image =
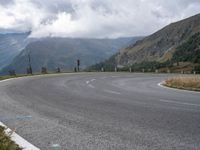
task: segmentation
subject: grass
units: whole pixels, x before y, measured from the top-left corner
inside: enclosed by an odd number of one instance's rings
[[[22,148],[21,148],[11,140],[10,136],[8,136],[5,132],[5,128],[1,126],[0,127],[0,150],[22,150]]]
[[[0,76],[0,80],[4,80],[12,78],[15,78],[29,76],[33,76],[31,75],[17,75],[15,76]]]
[[[23,77],[34,76],[41,75],[45,75],[58,74],[66,73],[68,72],[57,73],[53,72],[49,72],[45,74],[37,73],[30,75],[32,74],[26,75],[28,74],[18,74],[15,76],[8,76],[10,75],[4,76],[0,76],[0,80],[4,80],[14,78]]]
[[[189,90],[198,91],[200,92],[200,76],[196,75],[197,76],[193,75],[190,75],[186,76],[180,76],[171,78],[166,80],[164,84],[166,86],[174,88]]]
[[[74,72],[66,71],[64,72],[59,72],[61,73],[55,72],[48,72],[44,74],[40,73],[37,73],[37,72],[31,75],[32,74],[18,74],[14,76],[4,75],[6,76],[0,76],[0,81],[3,80],[14,78],[23,77],[35,76],[42,75],[54,75],[59,74],[72,73],[76,73]],[[78,73],[82,73],[80,72],[75,72]]]
[[[14,76],[6,75],[0,76],[0,81],[3,80],[14,78],[23,77],[33,76],[44,75],[51,75],[58,74],[71,73],[75,73],[75,72],[67,71],[58,72],[48,71],[49,72],[45,73],[36,72],[32,74],[17,74]],[[79,72],[77,72],[77,73],[81,73]]]

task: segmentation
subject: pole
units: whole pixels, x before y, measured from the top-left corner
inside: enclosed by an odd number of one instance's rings
[[[77,67],[79,73],[80,70],[80,60],[78,58],[77,63]]]
[[[31,72],[29,72],[32,76],[32,71],[31,60],[30,53],[28,54],[29,66],[29,71]]]
[[[132,72],[132,68],[130,66],[129,68],[129,72]]]

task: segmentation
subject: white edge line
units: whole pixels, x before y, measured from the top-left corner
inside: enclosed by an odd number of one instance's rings
[[[17,144],[22,148],[24,149],[22,150],[40,150],[40,149],[33,145],[23,138],[14,132],[11,134],[11,140],[15,142]],[[7,133],[5,134],[10,134],[8,133],[12,132],[12,130],[6,127],[8,126],[4,125],[1,121],[0,124],[0,125],[6,128],[5,132]]]
[[[105,90],[103,91],[109,93],[114,94],[121,95],[121,93],[114,91],[109,90]]]
[[[116,78],[120,76],[111,76],[112,78]]]
[[[200,95],[200,92],[194,91],[183,89],[174,88],[165,86],[162,84],[165,82],[161,82],[157,84],[158,86],[164,88],[172,90],[185,92],[194,93],[199,93]]]
[[[200,107],[200,105],[199,104],[195,104],[191,103],[183,102],[174,101],[170,100],[160,99],[161,102],[172,103],[184,105],[195,106],[196,106]]]
[[[37,75],[27,76],[15,77],[7,79],[0,80],[0,82],[4,82],[8,81],[15,80],[23,78],[29,78],[42,77],[52,76],[61,75],[71,75],[75,74],[73,75],[78,74],[83,74],[81,73],[62,73],[58,74],[54,73],[56,74],[41,74]]]
[[[34,145],[30,143],[26,140],[14,132],[11,136],[11,139],[17,144],[25,150],[41,150],[35,146]],[[8,79],[0,80],[0,83],[9,81],[18,79],[23,78],[32,77],[43,76],[45,75],[37,75],[33,76],[28,76],[13,78]],[[6,128],[6,133],[9,134],[7,133],[11,132],[11,128],[10,130],[6,125],[1,122],[0,121],[0,125]],[[49,74],[47,75],[49,76],[53,75],[52,76],[56,74]],[[91,88],[93,88],[95,87],[91,85]],[[66,72],[65,74],[67,74]]]
[[[35,146],[34,145],[30,143],[26,140],[14,132],[13,134],[12,132],[11,139],[12,140],[22,148],[24,149],[22,150],[41,150]],[[0,125],[6,128],[6,131],[5,131],[8,135],[9,133],[9,132],[13,131],[6,126],[6,125],[1,122],[0,121]],[[2,80],[1,79],[0,83],[9,81],[14,80],[21,78],[22,78],[24,77],[20,77],[16,78],[13,78]]]
[[[93,85],[89,84],[87,85],[91,88],[95,88]]]
[[[16,79],[16,78],[9,78],[11,79],[0,80],[0,83],[5,82]],[[23,77],[19,77],[17,78],[22,78]]]

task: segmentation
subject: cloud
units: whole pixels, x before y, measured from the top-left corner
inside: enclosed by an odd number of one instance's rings
[[[31,37],[44,37],[48,36],[67,37],[93,37],[100,38],[107,37],[111,38],[113,37],[128,36],[145,35],[150,34],[170,23],[196,14],[200,12],[200,4],[199,0],[167,0],[125,0],[121,1],[117,0],[41,0],[13,0],[8,3],[6,0],[0,0],[0,32],[19,32],[32,31]]]

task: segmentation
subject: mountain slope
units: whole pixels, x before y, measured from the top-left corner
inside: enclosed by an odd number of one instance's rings
[[[11,64],[3,69],[1,73],[7,73],[11,69],[15,69],[17,73],[25,73],[26,69],[28,65],[28,54],[30,54],[31,58],[32,67],[34,72],[40,72],[41,67],[46,67],[50,70],[55,70],[55,68],[59,67],[63,70],[72,70],[76,65],[76,60],[80,58],[81,64],[81,68],[84,68],[108,58],[115,53],[121,48],[128,44],[131,41],[135,41],[141,38],[130,38],[108,39],[83,39],[61,38],[48,38],[40,39],[27,45],[25,49],[13,60]]]
[[[175,51],[176,47],[183,43],[193,35],[196,33],[200,32],[200,14],[199,14],[183,20],[169,25],[157,32],[147,37],[142,40],[132,44],[128,47],[119,51],[121,52],[116,56],[117,64],[122,65],[130,65],[136,63],[140,63],[146,61],[155,61],[164,62],[172,58],[173,54]]]
[[[28,41],[29,41],[27,37],[28,37],[29,33],[13,33],[9,34],[0,34],[0,70],[5,66],[11,62],[15,56],[19,54],[21,50],[25,48],[25,47],[28,43]]]
[[[172,61],[175,62],[186,62],[199,63],[200,65],[200,32],[193,35],[193,36],[188,39],[190,40],[188,40],[181,45],[177,47],[177,48],[173,56]]]

